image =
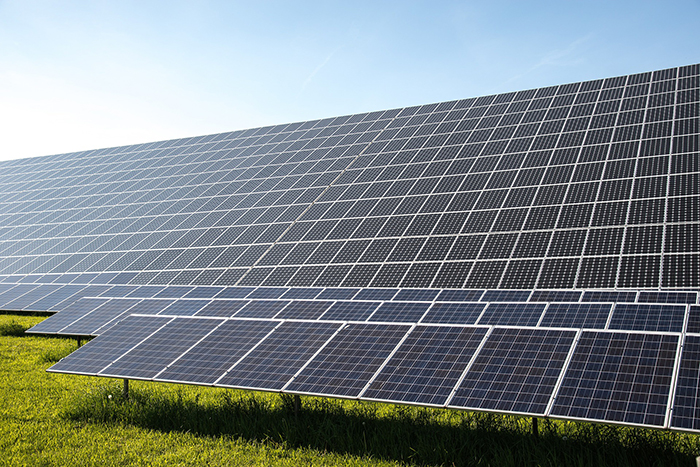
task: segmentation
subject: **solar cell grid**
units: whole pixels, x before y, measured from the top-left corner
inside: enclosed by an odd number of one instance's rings
[[[180,381],[201,384],[212,384],[217,380],[255,345],[279,325],[279,322],[271,321],[252,321],[230,320],[225,322],[186,353],[157,377],[158,380]]]
[[[84,335],[95,335],[99,329],[102,329],[108,325],[138,304],[140,300],[136,299],[113,299],[104,303],[79,319],[62,329],[61,332],[65,334]]]
[[[304,368],[284,389],[293,392],[310,393],[352,397],[358,396],[365,386],[389,356],[409,330],[410,326],[372,324],[362,325],[350,324],[342,329]]]
[[[141,342],[154,332],[169,322],[169,318],[149,316],[129,316],[112,329],[109,335],[103,337],[98,340],[92,340],[71,354],[68,360],[64,359],[52,366],[48,371],[87,374],[95,375]]]
[[[448,405],[452,407],[535,414],[544,414],[576,335],[574,331],[537,330],[533,329],[511,329],[495,328],[488,337],[473,363],[467,371]]]
[[[198,319],[194,320],[177,320],[171,321],[126,353],[113,363],[102,370],[99,374],[138,379],[151,379],[167,368],[175,359],[222,323],[222,320],[208,319]]]
[[[545,304],[525,303],[491,303],[482,314],[477,324],[482,325],[496,325],[519,326],[536,326],[545,308]]]
[[[616,329],[667,332],[682,332],[685,315],[686,307],[679,305],[657,305],[635,304],[616,304],[612,316],[609,328]]]
[[[334,323],[285,322],[250,352],[223,376],[216,381],[216,385],[259,389],[278,390],[282,388],[307,361],[338,329],[342,325]]]
[[[678,337],[669,335],[596,332],[584,331],[576,347],[551,411],[551,415],[566,417],[660,427],[664,426],[667,406],[678,341]]]
[[[447,399],[486,333],[486,328],[470,328],[430,327],[418,326],[413,330],[362,395],[363,398],[380,400],[417,403],[423,405],[443,405]]]

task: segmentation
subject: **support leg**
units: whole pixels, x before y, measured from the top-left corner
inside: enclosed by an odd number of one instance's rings
[[[124,400],[129,400],[129,381],[128,379],[124,379],[123,382],[123,389],[122,393]]]
[[[532,431],[533,437],[538,438],[539,434],[538,429],[538,419],[535,417],[533,417],[532,420]]]
[[[294,398],[294,408],[295,416],[299,416],[298,415],[300,408],[300,397],[299,395],[295,395]]]

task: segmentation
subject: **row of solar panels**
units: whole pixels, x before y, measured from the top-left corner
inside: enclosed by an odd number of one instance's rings
[[[484,97],[384,111],[272,126],[219,134],[150,143],[117,148],[108,148],[89,151],[70,156],[79,158],[79,164],[75,164],[73,168],[83,168],[93,163],[114,162],[113,155],[120,152],[135,153],[146,150],[160,150],[160,155],[183,153],[183,147],[193,147],[201,151],[210,151],[225,147],[243,147],[255,144],[314,138],[320,136],[344,135],[352,132],[352,128],[360,122],[367,122],[396,117],[410,124],[424,123],[428,114],[448,111],[457,112],[461,118],[467,115],[467,110],[473,107],[470,117],[500,113],[516,113],[572,105],[583,105],[598,101],[606,101],[624,98],[633,104],[637,96],[649,94],[662,96],[677,89],[681,91],[698,88],[697,65],[679,68],[651,73],[571,84]],[[26,164],[18,164],[14,161],[2,162],[6,173],[10,174],[39,169],[43,171],[65,169],[65,164],[60,164],[67,155],[56,155],[35,159]],[[681,96],[680,103],[690,100]],[[488,112],[484,107],[489,105],[493,108]],[[168,152],[163,148],[176,149]],[[368,131],[363,128],[357,132]],[[670,104],[675,100],[671,96]]]
[[[680,332],[687,326],[687,332],[695,332],[699,307],[685,305],[698,303],[698,292],[535,290],[380,289],[322,288],[132,286],[128,285],[24,284],[0,283],[0,309],[31,310],[55,309],[62,312],[33,327],[31,332],[73,335],[99,335],[129,313],[201,316],[337,320],[389,322],[474,324],[625,329],[655,331]]]
[[[52,367],[49,371],[325,396],[545,416],[697,431],[700,427],[698,388],[700,368],[700,336],[656,333],[506,327],[324,322],[320,321],[233,319],[132,315]]]
[[[451,139],[440,144],[435,141],[412,142],[410,138],[401,139],[390,145],[367,144],[327,148],[324,154],[285,152],[267,156],[278,165],[259,165],[259,158],[253,159],[254,167],[233,169],[225,167],[243,163],[229,154],[211,153],[206,156],[214,159],[206,164],[188,162],[175,170],[172,165],[141,170],[126,170],[105,174],[59,178],[52,181],[42,179],[9,185],[0,199],[0,204],[9,213],[19,210],[28,212],[91,206],[87,202],[101,196],[111,194],[108,198],[124,204],[135,201],[134,192],[172,195],[173,188],[190,187],[181,199],[194,199],[193,187],[211,188],[206,195],[235,193],[245,182],[251,182],[243,192],[260,192],[324,183],[331,174],[346,169],[355,156],[362,153],[343,180],[370,181],[370,174],[385,180],[407,179],[431,176],[489,172],[497,168],[506,172],[518,169],[527,149],[544,151],[529,158],[526,167],[548,166],[547,150],[556,150],[557,156],[551,163],[551,173],[567,172],[567,165],[577,162],[592,164],[589,169],[595,172],[604,170],[597,163],[604,159],[600,145],[608,145],[613,142],[613,165],[604,169],[606,179],[630,177],[644,172],[635,170],[635,163],[628,158],[674,154],[671,173],[684,173],[685,158],[682,154],[694,151],[693,136],[700,131],[697,115],[673,123],[669,119],[661,129],[657,123],[637,126],[638,133],[644,128],[645,138],[640,141],[620,141],[611,128],[607,137],[584,130],[564,134],[559,140],[556,134],[550,135],[551,142],[545,145],[533,137],[507,138],[502,141],[509,144],[499,150],[493,149],[477,158],[485,143],[472,141],[476,133],[470,131],[452,135]],[[504,154],[512,156],[502,161],[494,160],[493,155]],[[585,143],[586,150],[579,159],[577,149]],[[586,134],[596,134],[596,141],[585,141]],[[544,124],[528,124],[531,133]],[[507,132],[518,134],[519,126],[511,126]],[[458,165],[450,165],[449,161],[456,158],[463,161]],[[618,133],[635,127],[615,127]],[[403,164],[410,163],[415,165],[398,167],[399,156]],[[671,128],[684,134],[672,136]],[[589,123],[578,118],[578,124],[585,126]],[[643,161],[642,169],[649,169],[647,163],[652,161]],[[204,170],[189,175],[189,170]],[[57,185],[47,189],[46,184]]]
[[[336,321],[511,326],[625,330],[638,331],[700,333],[700,306],[622,303],[533,303],[511,302],[458,302],[370,301],[331,300],[197,299],[183,299],[103,298],[88,297],[80,299],[56,315],[33,327],[29,332],[46,334],[53,333],[67,335],[100,335],[130,314],[267,319],[295,319]]]

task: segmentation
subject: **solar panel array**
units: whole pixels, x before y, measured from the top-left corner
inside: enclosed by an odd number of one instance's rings
[[[59,311],[31,332],[100,336],[53,367],[51,371],[366,399],[700,431],[696,422],[700,325],[700,65],[442,103],[184,139],[0,163],[0,308]]]

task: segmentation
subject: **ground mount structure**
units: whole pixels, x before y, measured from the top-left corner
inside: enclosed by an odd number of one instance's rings
[[[349,398],[694,431],[700,431],[700,65],[447,102],[197,137],[0,163],[0,308],[57,312],[29,332],[96,337],[48,371]]]

